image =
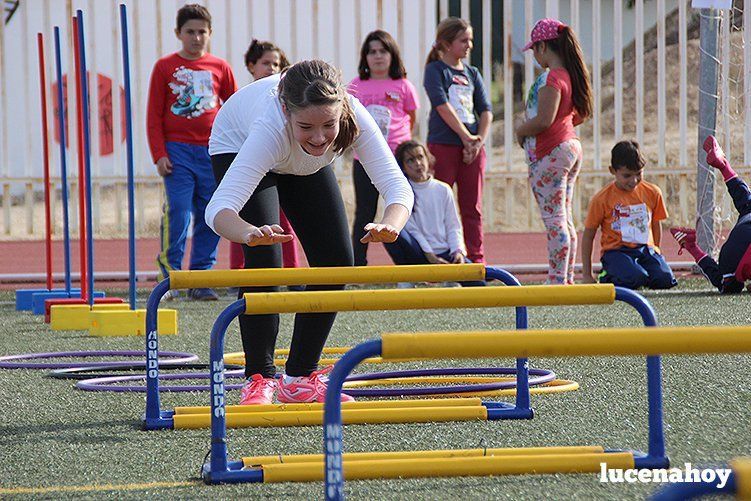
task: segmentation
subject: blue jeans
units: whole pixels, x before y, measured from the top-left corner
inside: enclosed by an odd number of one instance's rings
[[[396,265],[410,265],[429,264],[424,252],[416,241],[406,230],[402,230],[396,241],[392,243],[384,245],[388,253]],[[467,281],[459,282],[462,287],[485,286],[485,281]],[[451,255],[450,251],[446,251],[435,255],[451,262]],[[473,262],[464,256],[464,262],[469,263]]]
[[[652,248],[646,245],[635,248],[622,247],[618,249],[606,251],[601,258],[603,270],[607,273],[599,279],[601,283],[612,283],[617,286],[633,289],[645,286],[651,289],[668,289],[674,287],[677,283],[672,271],[663,257]]]
[[[191,215],[193,216],[193,234],[189,270],[204,270],[212,268],[216,261],[217,249],[220,237],[205,223],[204,215],[205,209],[215,190],[216,185],[207,146],[203,146],[174,142],[167,142],[166,147],[169,158],[172,163],[172,174],[163,177],[166,195],[161,226],[161,251],[157,258],[160,280],[166,276],[170,270],[182,270],[182,263]]]

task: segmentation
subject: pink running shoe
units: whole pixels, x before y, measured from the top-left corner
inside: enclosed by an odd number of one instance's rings
[[[277,380],[270,378],[265,378],[259,374],[254,374],[244,385],[241,391],[240,405],[249,405],[272,404],[274,399],[274,393],[277,388]]]
[[[678,243],[680,247],[678,254],[681,255],[684,248],[688,246],[696,246],[696,230],[694,229],[682,227],[674,227],[669,230],[671,234],[675,239]]]
[[[713,135],[708,136],[703,144],[703,148],[707,155],[707,163],[715,168],[722,169],[728,164],[722,149]]]
[[[324,402],[327,389],[327,384],[328,378],[324,376],[333,369],[333,365],[312,373],[307,377],[293,377],[290,382],[285,382],[286,376],[282,377],[278,384],[279,388],[278,397],[279,402],[286,403],[295,403]],[[354,398],[345,394],[341,394],[341,402],[347,402],[354,401]]]

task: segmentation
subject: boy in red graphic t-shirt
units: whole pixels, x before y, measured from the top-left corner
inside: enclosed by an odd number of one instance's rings
[[[189,269],[194,270],[210,269],[215,262],[219,238],[204,222],[204,211],[216,187],[208,151],[208,142],[212,124],[221,103],[227,100],[237,88],[232,70],[226,61],[207,53],[207,48],[211,35],[211,16],[206,8],[197,4],[188,4],[178,10],[175,34],[182,44],[182,50],[157,60],[151,75],[147,109],[147,132],[150,151],[158,172],[164,179],[166,196],[161,229],[161,251],[157,258],[160,279],[165,277],[171,269],[181,270],[188,228],[192,214],[194,219],[192,248]],[[217,300],[217,295],[210,289],[192,289],[187,293],[192,300]]]

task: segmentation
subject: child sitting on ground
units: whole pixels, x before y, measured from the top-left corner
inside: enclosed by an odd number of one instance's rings
[[[728,235],[726,242],[722,246],[719,256],[719,264],[696,244],[696,230],[687,228],[671,228],[670,231],[681,247],[689,252],[711,283],[722,293],[738,293],[742,291],[745,281],[751,280],[751,191],[746,183],[733,171],[722,150],[713,136],[709,136],[705,141],[703,147],[707,154],[707,163],[721,172],[729,193],[739,214],[739,219]],[[747,287],[751,292],[751,282]]]
[[[611,164],[608,170],[616,177],[613,181],[594,196],[590,203],[582,240],[582,254],[583,282],[592,284],[597,281],[592,272],[592,257],[593,243],[597,230],[601,228],[601,259],[603,271],[600,275],[600,282],[634,289],[644,286],[654,289],[669,289],[677,284],[672,271],[659,251],[661,236],[661,221],[668,217],[660,188],[641,179],[645,163],[636,141],[621,141],[611,149]]]
[[[452,190],[447,184],[433,178],[429,171],[435,159],[421,142],[409,140],[399,144],[394,154],[398,164],[407,178],[415,196],[415,204],[412,214],[395,242],[385,244],[386,250],[396,265],[470,263],[464,249],[462,229],[457,212]],[[485,283],[481,281],[461,282],[461,286],[481,286]]]

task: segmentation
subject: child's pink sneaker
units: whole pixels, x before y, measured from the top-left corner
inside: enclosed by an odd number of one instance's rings
[[[714,136],[710,135],[705,140],[703,147],[707,155],[707,163],[715,168],[722,169],[728,164],[722,149]]]
[[[277,383],[276,379],[266,378],[259,374],[254,374],[244,385],[241,391],[240,405],[249,405],[272,404],[274,399],[274,393],[277,388]]]
[[[334,366],[330,366],[326,368],[312,373],[306,377],[293,377],[285,376],[281,378],[278,384],[278,401],[284,403],[297,403],[324,402],[327,389],[327,377],[323,376],[332,370]],[[345,394],[341,394],[341,401],[344,402],[354,401],[354,398]]]
[[[683,249],[688,247],[692,247],[696,245],[696,230],[694,229],[682,227],[674,227],[669,230],[671,234],[679,244],[680,248],[678,252],[679,255],[682,254]]]

